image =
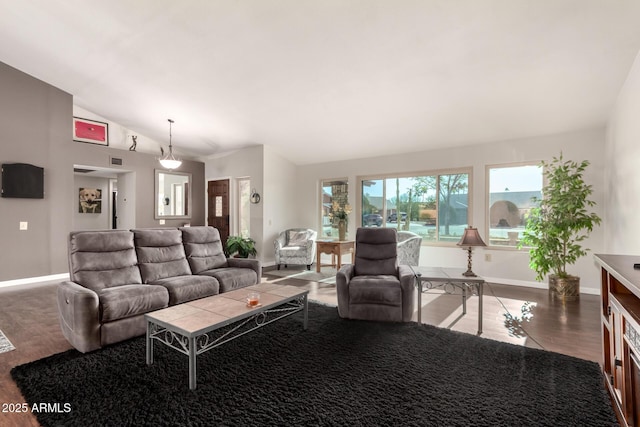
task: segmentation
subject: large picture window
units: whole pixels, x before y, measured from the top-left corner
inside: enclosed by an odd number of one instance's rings
[[[458,242],[469,222],[470,204],[469,188],[470,171],[464,170],[444,173],[427,173],[418,175],[402,176],[369,177],[360,179],[361,191],[360,214],[362,227],[393,227],[399,230],[411,231],[423,237],[423,242]]]
[[[543,172],[541,166],[534,164],[519,164],[521,165],[493,166],[487,166],[488,186],[489,190],[488,199],[488,232],[490,246],[513,247],[518,246],[524,230],[527,216],[529,212],[536,204],[531,200],[535,197],[540,198],[543,184]]]

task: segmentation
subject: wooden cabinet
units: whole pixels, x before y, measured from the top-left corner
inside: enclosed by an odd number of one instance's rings
[[[601,306],[603,354],[602,368],[615,409],[622,425],[640,427],[640,270],[634,269],[633,265],[640,262],[640,256],[606,255],[596,255],[595,259],[601,267]]]

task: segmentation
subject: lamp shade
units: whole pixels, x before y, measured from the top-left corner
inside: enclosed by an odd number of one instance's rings
[[[464,233],[461,239],[457,244],[458,246],[467,247],[482,246],[486,246],[486,245],[480,236],[478,232],[477,228],[469,226],[464,231]]]
[[[159,160],[160,164],[165,168],[170,170],[177,168],[182,164],[181,160],[175,158],[172,151],[172,134],[171,129],[174,122],[172,119],[168,119],[169,125],[169,150],[167,154],[162,156]]]

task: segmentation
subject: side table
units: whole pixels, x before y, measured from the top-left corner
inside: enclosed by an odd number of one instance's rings
[[[466,305],[468,292],[475,290],[478,296],[478,322],[477,335],[482,334],[483,314],[483,290],[485,279],[479,276],[463,276],[464,269],[423,267],[421,266],[411,266],[416,278],[416,285],[418,288],[418,322],[421,323],[422,295],[424,288],[430,289],[446,285],[451,285],[458,288],[462,291],[462,303],[463,315],[467,313]]]
[[[320,272],[321,266],[321,253],[331,254],[332,258],[331,264],[323,264],[325,265],[329,265],[339,270],[342,264],[341,259],[343,254],[351,253],[351,263],[355,263],[355,240],[349,240],[339,241],[335,240],[316,240],[317,247],[316,254],[316,268],[317,272]],[[337,264],[336,261],[336,256],[337,258]]]

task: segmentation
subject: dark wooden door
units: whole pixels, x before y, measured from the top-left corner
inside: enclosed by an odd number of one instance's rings
[[[212,226],[218,229],[220,233],[221,239],[224,245],[230,233],[229,191],[230,185],[229,180],[217,180],[213,181],[209,181],[207,190],[208,198],[208,225]]]
[[[112,192],[112,229],[117,229],[117,192],[113,191],[115,192]]]

